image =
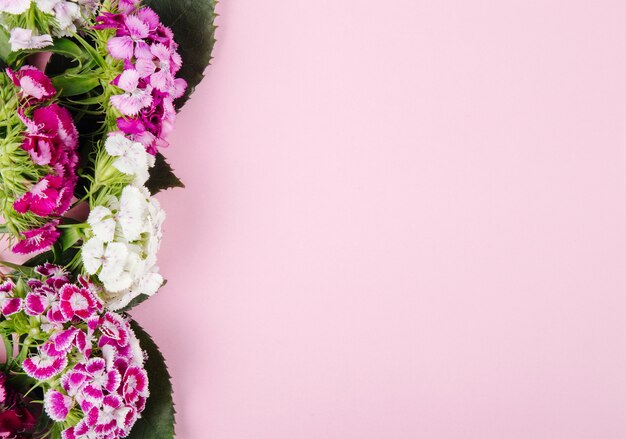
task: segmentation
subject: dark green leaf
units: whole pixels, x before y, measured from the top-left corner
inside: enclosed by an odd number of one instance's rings
[[[160,17],[163,23],[172,28],[174,32],[175,40],[179,45],[179,51],[183,60],[183,66],[178,75],[186,80],[188,84],[188,88],[184,96],[177,100],[177,108],[181,108],[204,76],[204,71],[211,61],[211,55],[215,41],[215,10],[216,0],[146,0],[144,3],[154,9]]]
[[[45,48],[45,51],[61,55],[71,59],[82,60],[87,59],[86,54],[76,43],[71,40],[67,38],[56,39],[53,45]]]
[[[163,190],[176,187],[184,188],[185,187],[181,180],[175,175],[171,166],[167,162],[162,154],[158,153],[156,156],[155,166],[150,169],[150,177],[146,184],[146,186],[152,195],[153,195]]]
[[[98,78],[91,76],[63,75],[52,78],[52,82],[56,89],[60,91],[61,96],[74,96],[83,94],[97,87],[100,83]]]
[[[27,267],[35,267],[48,262],[67,267],[77,254],[79,249],[75,247],[72,247],[65,251],[62,251],[59,247],[60,243],[56,243],[54,251],[49,251],[36,255],[22,264]]]
[[[142,349],[146,351],[148,357],[145,366],[148,373],[150,394],[146,407],[141,417],[137,422],[128,437],[130,439],[174,439],[175,430],[175,413],[172,395],[173,391],[169,373],[163,356],[155,343],[146,331],[141,328],[135,321],[131,321],[131,326],[140,342]]]
[[[127,305],[119,310],[118,312],[127,312],[129,311],[138,305],[142,303],[151,297],[153,297],[145,294],[141,294],[135,298]]]

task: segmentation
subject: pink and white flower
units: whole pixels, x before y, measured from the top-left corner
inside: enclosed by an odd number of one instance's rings
[[[40,348],[38,353],[25,359],[22,365],[23,370],[31,377],[41,381],[49,379],[57,375],[63,371],[68,364],[67,356],[56,352],[53,345],[49,343]]]
[[[44,408],[49,417],[54,421],[61,422],[65,421],[68,415],[70,410],[74,404],[74,401],[69,396],[65,395],[60,392],[52,389],[51,391],[47,392],[44,398]]]
[[[124,115],[129,116],[133,116],[137,114],[144,108],[148,107],[152,102],[152,87],[142,82],[138,70],[125,70],[114,84],[126,93],[119,95],[115,95],[111,97],[111,103]]]

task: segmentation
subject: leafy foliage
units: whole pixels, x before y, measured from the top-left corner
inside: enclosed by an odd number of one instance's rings
[[[146,408],[132,430],[129,439],[173,439],[175,432],[175,413],[172,395],[173,390],[169,373],[163,356],[149,334],[134,321],[131,321],[131,326],[140,342],[142,348],[146,351],[148,357],[145,367],[148,373],[150,385],[150,396],[147,401]]]
[[[146,184],[146,186],[152,195],[153,195],[163,190],[176,187],[184,188],[185,186],[179,178],[175,175],[173,170],[162,154],[158,153],[156,156],[155,166],[150,169],[150,177]]]

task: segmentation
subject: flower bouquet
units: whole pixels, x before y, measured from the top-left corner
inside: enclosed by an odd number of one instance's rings
[[[158,269],[157,258],[165,215],[154,195],[164,189],[183,186],[162,154],[177,114],[201,79],[209,62],[214,41],[214,0],[0,0],[0,231],[7,249],[0,274],[0,339],[0,438],[174,438],[174,413],[172,389],[164,359],[148,334],[129,315],[133,307],[155,294],[165,281]]]

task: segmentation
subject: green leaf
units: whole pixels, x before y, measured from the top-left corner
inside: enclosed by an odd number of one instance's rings
[[[97,77],[89,76],[67,75],[61,75],[52,78],[52,82],[56,89],[61,91],[61,96],[74,96],[83,94],[97,87],[101,83]]]
[[[119,310],[117,311],[121,313],[127,312],[134,308],[153,296],[148,295],[144,294],[141,294],[132,300],[131,300],[129,304]],[[167,279],[165,279],[162,284],[160,288],[161,288],[167,284]]]
[[[146,186],[152,195],[153,195],[163,190],[176,187],[184,188],[185,186],[179,178],[174,173],[173,169],[167,162],[162,154],[158,153],[156,156],[155,166],[150,169],[150,176],[146,184]]]
[[[0,261],[0,265],[13,269],[15,273],[16,272],[27,277],[33,277],[35,274],[34,269],[31,267],[16,264],[5,261]]]
[[[134,320],[130,323],[140,343],[142,349],[146,351],[148,357],[145,366],[148,373],[150,394],[144,411],[127,438],[132,439],[173,439],[175,432],[175,413],[172,395],[173,391],[169,373],[163,356],[155,343],[146,331],[141,328]]]
[[[62,251],[66,251],[82,238],[82,234],[79,228],[71,227],[69,228],[63,228],[61,231],[61,235],[59,241]]]
[[[85,51],[82,50],[81,47],[71,40],[67,38],[62,38],[54,41],[54,44],[45,48],[45,51],[57,54],[62,55],[68,58],[78,60],[86,60],[87,58]]]
[[[0,28],[0,58],[2,61],[2,68],[6,67],[8,58],[11,53],[10,45],[9,40],[10,36],[8,32],[4,28]]]
[[[172,28],[174,32],[175,41],[179,44],[179,51],[183,60],[183,66],[177,76],[184,78],[188,82],[188,87],[184,96],[177,100],[176,104],[179,109],[184,105],[204,76],[204,72],[211,60],[211,56],[215,41],[215,10],[216,0],[146,0],[144,3],[152,8],[157,12],[163,23]]]
[[[127,305],[119,310],[118,312],[127,312],[129,311],[138,305],[142,303],[151,297],[153,297],[145,294],[141,294],[135,298]]]

